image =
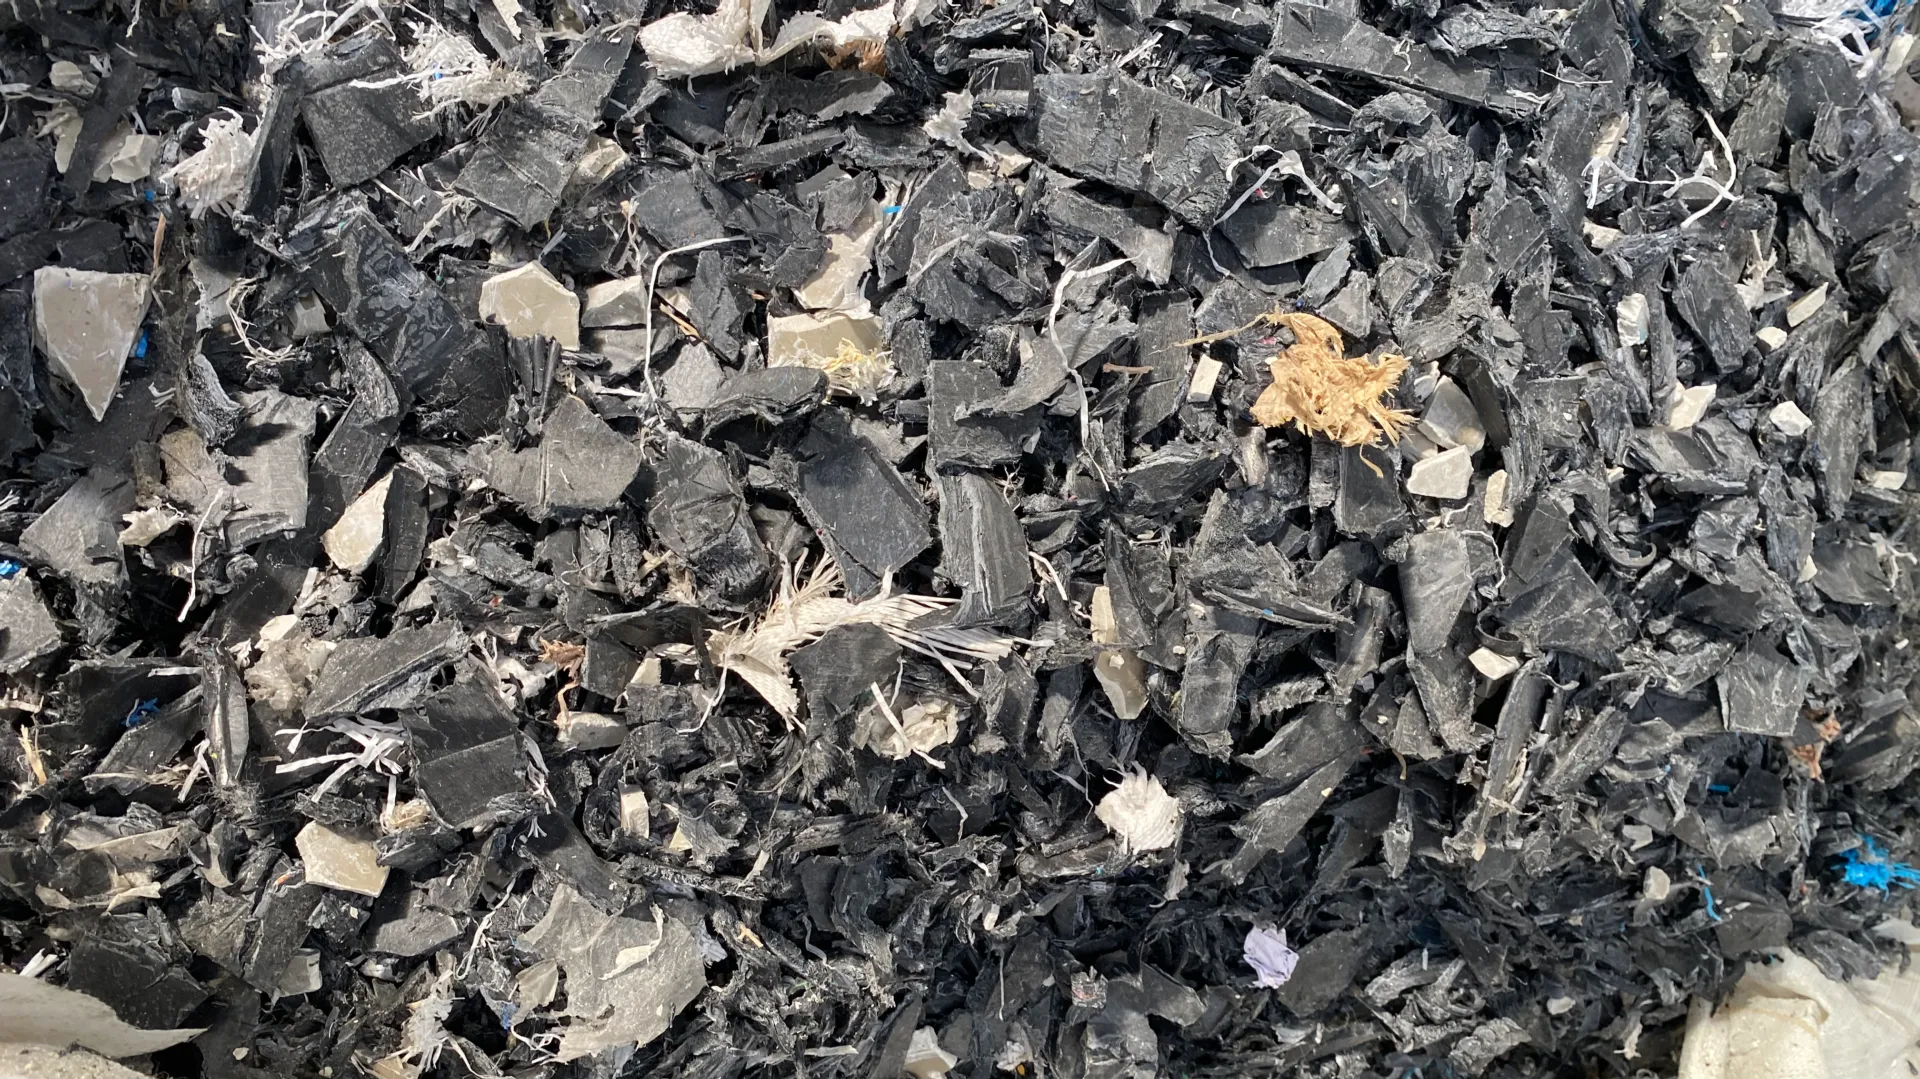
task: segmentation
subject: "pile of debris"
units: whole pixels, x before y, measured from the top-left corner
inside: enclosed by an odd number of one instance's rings
[[[82,1043],[159,1076],[1042,1077],[1663,1075],[1748,966],[1791,951],[1798,985],[1870,977],[1898,955],[1919,842],[1914,465],[1920,422],[1920,94],[1906,0],[1491,0],[1471,7],[1414,0],[912,0],[801,11],[759,0],[500,0],[412,5],[373,0],[18,0],[0,10],[0,955],[0,1042]]]

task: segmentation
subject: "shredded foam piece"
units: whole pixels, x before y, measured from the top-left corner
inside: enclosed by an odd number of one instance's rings
[[[1094,810],[1097,818],[1117,834],[1129,851],[1144,851],[1164,848],[1173,845],[1178,835],[1180,814],[1179,802],[1169,794],[1157,778],[1137,769],[1125,777],[1116,789],[1105,796]]]
[[[231,213],[244,194],[257,135],[245,131],[243,118],[234,113],[229,116],[210,119],[203,130],[204,145],[201,150],[186,158],[163,175],[162,179],[174,183],[193,218],[200,218],[209,208]]]
[[[1290,329],[1297,341],[1268,362],[1273,381],[1261,394],[1251,409],[1255,420],[1268,428],[1292,423],[1308,434],[1321,434],[1346,447],[1376,443],[1382,436],[1394,442],[1415,419],[1410,413],[1384,405],[1409,365],[1404,356],[1384,354],[1375,362],[1364,357],[1346,358],[1339,330],[1316,316],[1302,313],[1280,313],[1263,316],[1263,321]]]
[[[802,13],[786,22],[771,45],[762,45],[754,31],[765,19],[771,0],[723,0],[712,15],[670,14],[640,29],[637,38],[658,75],[664,78],[691,77],[725,72],[749,64],[765,65],[803,46],[820,46],[832,51],[857,50],[881,46],[896,22],[891,4],[855,12],[839,20],[829,20],[816,13]]]
[[[419,92],[436,113],[460,104],[483,109],[526,92],[533,85],[526,74],[489,60],[465,37],[432,23],[416,28],[418,42],[404,51],[404,58],[412,74],[404,79],[415,84]]]

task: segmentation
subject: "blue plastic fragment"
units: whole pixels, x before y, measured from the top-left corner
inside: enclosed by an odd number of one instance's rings
[[[1864,888],[1873,888],[1885,894],[1893,884],[1908,889],[1920,882],[1920,869],[1905,863],[1893,861],[1872,837],[1861,835],[1861,847],[1842,852],[1841,858],[1844,863],[1844,878],[1847,883]]]
[[[1704,867],[1696,864],[1695,873],[1701,883],[1702,894],[1705,911],[1710,919],[1715,922],[1719,922],[1723,920],[1722,916],[1718,913],[1709,879],[1704,871]]]
[[[502,1030],[511,1030],[514,1017],[517,1011],[517,1005],[512,1002],[504,1002],[500,1008],[499,1017]]]
[[[137,727],[145,723],[160,710],[157,698],[139,700],[128,714],[124,722],[124,726],[129,729]]]
[[[900,213],[904,207],[897,205],[885,207],[883,211],[886,214],[891,215]]]
[[[133,358],[144,358],[148,352],[149,344],[149,338],[147,332],[143,330],[135,345],[133,352]]]
[[[23,568],[21,564],[10,559],[0,559],[0,580],[10,580],[21,572]]]

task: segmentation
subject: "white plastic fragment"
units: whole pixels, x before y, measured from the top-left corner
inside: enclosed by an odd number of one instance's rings
[[[1289,947],[1285,930],[1268,925],[1256,925],[1249,930],[1243,943],[1243,959],[1256,971],[1257,985],[1263,988],[1279,988],[1289,981],[1298,963],[1299,954]]]
[[[991,162],[995,159],[969,142],[965,135],[966,124],[971,117],[975,98],[969,90],[945,93],[943,107],[924,122],[922,129],[930,138]]]
[[[1446,449],[1461,447],[1476,452],[1484,446],[1486,435],[1483,421],[1468,395],[1450,377],[1441,377],[1437,382],[1424,414],[1416,430],[1439,447]]]
[[[959,710],[950,702],[940,698],[932,698],[907,706],[896,714],[882,695],[875,693],[876,708],[875,721],[865,733],[863,744],[878,754],[901,761],[912,755],[918,755],[931,763],[939,764],[930,755],[932,751],[953,742],[958,736]]]
[[[1717,396],[1717,384],[1708,383],[1691,387],[1676,385],[1673,394],[1667,429],[1677,431],[1690,429],[1701,420]]]
[[[638,30],[638,40],[658,78],[669,79],[720,73],[755,61],[757,53],[746,41],[751,29],[763,22],[771,0],[723,0],[710,16],[678,12],[663,17]]]
[[[1785,346],[1790,337],[1786,331],[1774,326],[1766,326],[1755,332],[1756,339],[1770,352],[1777,351]]]
[[[121,1020],[109,1005],[85,994],[52,985],[35,978],[13,973],[0,973],[0,1044],[79,1045],[108,1057],[125,1057],[155,1052],[184,1042],[204,1032],[204,1028],[150,1030],[137,1028]]]
[[[484,320],[503,325],[511,336],[523,338],[543,336],[559,342],[564,349],[576,350],[580,347],[579,330],[579,298],[536,261],[490,278],[482,284],[479,299],[479,313]]]
[[[1616,307],[1616,331],[1621,347],[1630,347],[1644,344],[1648,341],[1649,313],[1648,302],[1644,295],[1636,292],[1624,296]]]
[[[1769,420],[1780,432],[1790,437],[1798,437],[1807,433],[1812,428],[1812,421],[1793,401],[1783,401],[1769,411]]]
[[[1869,484],[1872,488],[1882,490],[1898,490],[1906,484],[1907,474],[1904,470],[1875,470],[1870,477]]]
[[[644,838],[650,833],[650,805],[644,789],[637,785],[622,787],[619,797],[619,818],[622,831],[631,836]]]
[[[331,562],[344,571],[355,574],[364,572],[371,563],[383,543],[387,501],[393,477],[390,473],[371,486],[351,503],[334,526],[323,535],[323,545]]]
[[[1520,661],[1483,647],[1468,655],[1469,661],[1481,675],[1492,681],[1498,681],[1510,675],[1520,667]]]
[[[931,1027],[919,1027],[912,1035],[903,1063],[904,1071],[918,1079],[940,1079],[957,1066],[959,1060],[940,1046],[937,1034]]]
[[[1768,963],[1749,962],[1729,1001],[1717,1011],[1705,997],[1692,1001],[1677,1079],[1908,1079],[1920,1069],[1920,965],[1889,964],[1878,978],[1838,982],[1827,978],[1813,962],[1782,948]]]
[[[1787,307],[1785,315],[1789,328],[1796,328],[1810,318],[1823,307],[1827,298],[1828,286],[1825,282],[1818,287],[1802,296]]]
[[[302,949],[296,952],[280,976],[276,991],[281,997],[296,996],[317,991],[323,986],[318,950]]]
[[[1462,499],[1468,494],[1473,473],[1473,464],[1470,450],[1463,446],[1449,449],[1415,463],[1409,473],[1405,485],[1407,492],[1414,495],[1444,500]]]
[[[292,324],[290,332],[295,339],[302,339],[330,332],[331,326],[323,303],[315,293],[308,292],[302,294],[295,302],[292,309]]]
[[[42,116],[36,133],[43,137],[51,135],[55,138],[54,159],[56,168],[62,175],[67,172],[84,123],[82,116],[76,107],[67,102],[60,102],[52,107]]]
[[[1671,878],[1664,870],[1657,866],[1648,866],[1643,885],[1643,899],[1653,903],[1663,902],[1671,892]]]
[[[58,267],[41,267],[34,275],[34,339],[54,371],[73,383],[96,420],[103,420],[118,388],[126,360],[136,344],[150,296],[151,278],[140,274],[118,274]]]
[[[113,181],[123,183],[131,183],[148,177],[164,142],[159,136],[135,133],[129,128],[123,128],[110,137],[95,167],[93,178],[96,182]]]
[[[1180,818],[1180,803],[1167,792],[1158,779],[1137,768],[1125,776],[1117,787],[1103,798],[1095,810],[1097,818],[1115,832],[1129,851],[1142,851],[1160,849],[1173,845],[1178,835]]]

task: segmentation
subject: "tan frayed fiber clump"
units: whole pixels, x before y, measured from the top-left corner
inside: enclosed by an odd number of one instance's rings
[[[1308,434],[1321,434],[1344,446],[1360,446],[1378,442],[1382,436],[1396,443],[1402,431],[1415,421],[1410,414],[1384,404],[1409,365],[1405,356],[1382,354],[1377,361],[1362,357],[1346,357],[1340,331],[1319,317],[1305,313],[1287,312],[1265,315],[1260,321],[1288,328],[1297,340],[1268,363],[1273,380],[1252,406],[1255,421],[1270,428],[1293,423]]]

